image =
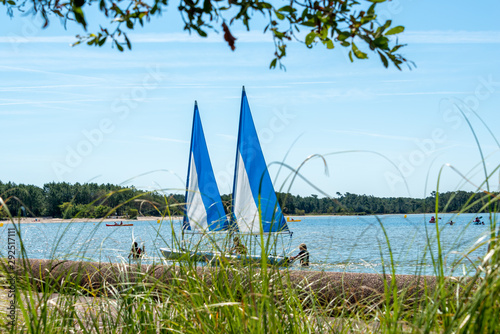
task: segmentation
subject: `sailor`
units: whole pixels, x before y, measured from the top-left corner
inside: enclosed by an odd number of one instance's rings
[[[295,256],[290,257],[290,261],[292,262],[298,259],[300,260],[301,266],[306,267],[310,266],[309,265],[309,252],[308,252],[306,244],[303,243],[299,245],[299,253]]]
[[[246,247],[241,242],[238,236],[235,236],[233,239],[233,246],[230,250],[230,253],[235,253],[241,255],[246,255],[247,251]]]
[[[142,252],[144,252],[139,247],[137,242],[134,242],[132,248],[128,257],[128,258],[132,257],[134,259],[138,258],[142,256]]]

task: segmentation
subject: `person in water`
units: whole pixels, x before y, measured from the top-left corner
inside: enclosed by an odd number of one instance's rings
[[[134,259],[141,257],[143,253],[143,249],[142,251],[140,247],[139,247],[137,242],[134,242],[132,246],[131,252],[130,253],[128,257],[130,258],[131,257]]]
[[[436,217],[432,216],[429,222],[430,223],[435,223],[435,218]]]
[[[308,253],[306,244],[302,243],[304,244],[299,245],[299,253],[295,256],[290,257],[290,261],[300,260],[301,266],[305,267],[309,266],[309,251]]]
[[[241,242],[239,238],[240,237],[235,236],[233,239],[233,246],[230,250],[230,253],[235,253],[241,255],[246,255],[247,251],[246,247]]]

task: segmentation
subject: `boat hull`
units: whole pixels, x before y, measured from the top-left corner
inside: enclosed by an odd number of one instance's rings
[[[174,250],[167,248],[160,248],[160,250],[167,260],[182,260],[186,261],[189,260],[199,262],[212,262],[217,261],[223,258],[230,261],[240,261],[254,263],[260,263],[262,259],[262,256],[252,255],[242,255],[226,253],[214,252],[207,252],[201,251],[197,252],[191,251],[184,251]],[[267,256],[267,263],[271,265],[282,266],[288,265],[289,261],[288,257],[274,256]]]

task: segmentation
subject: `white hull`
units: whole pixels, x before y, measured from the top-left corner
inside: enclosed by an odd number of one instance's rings
[[[190,259],[199,262],[207,262],[216,261],[217,259],[224,258],[228,260],[237,260],[253,262],[257,263],[261,261],[262,257],[255,255],[241,255],[226,253],[198,251],[200,252],[186,251],[182,251],[174,250],[167,248],[160,248],[160,250],[167,260],[188,260]],[[268,264],[272,265],[283,266],[287,265],[289,262],[288,258],[279,256],[268,256],[267,259]]]

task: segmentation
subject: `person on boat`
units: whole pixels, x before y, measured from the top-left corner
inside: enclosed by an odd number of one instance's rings
[[[430,223],[435,223],[435,218],[436,217],[432,216],[429,222]]]
[[[123,225],[123,221],[121,221],[119,225]]]
[[[306,267],[310,266],[309,265],[309,252],[308,252],[306,244],[303,243],[299,245],[299,253],[295,256],[290,257],[290,261],[292,262],[296,260],[300,260],[301,266]]]
[[[450,224],[450,226],[454,224],[456,222],[453,222],[452,220],[450,221],[446,224]]]
[[[239,238],[240,237],[235,236],[233,239],[233,246],[230,250],[230,253],[235,253],[241,255],[246,255],[247,251],[246,247],[241,242]]]

